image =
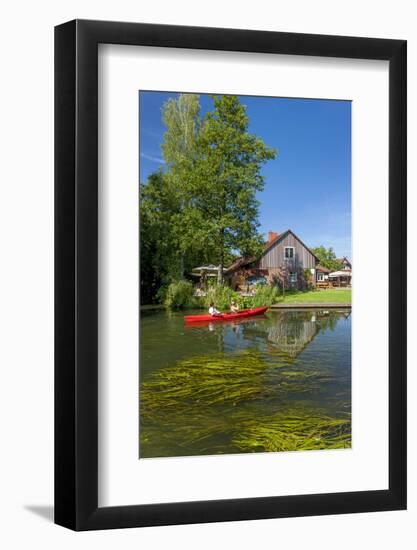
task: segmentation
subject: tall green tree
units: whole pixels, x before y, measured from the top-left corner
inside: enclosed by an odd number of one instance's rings
[[[171,98],[163,105],[162,112],[162,119],[166,127],[162,148],[163,155],[171,176],[176,176],[180,179],[179,183],[185,183],[187,182],[181,181],[191,168],[196,157],[196,145],[199,129],[201,123],[200,114],[200,107],[199,96],[196,94],[180,94],[177,99]]]
[[[209,248],[203,241],[200,234],[201,222],[201,212],[194,207],[195,197],[195,189],[192,183],[195,167],[198,160],[198,143],[201,124],[199,95],[194,94],[181,94],[176,98],[171,98],[164,105],[162,111],[162,118],[166,128],[162,148],[163,157],[166,163],[165,179],[166,191],[176,198],[176,208],[170,219],[170,232],[175,241],[175,246],[178,253],[178,276],[181,277],[208,256]]]
[[[318,247],[312,248],[311,247],[311,251],[319,258],[320,265],[321,265],[333,271],[336,271],[342,268],[342,264],[337,261],[336,255],[332,247],[326,248],[322,245]]]
[[[260,169],[264,163],[275,158],[276,152],[265,144],[262,139],[248,131],[249,120],[245,109],[236,95],[213,96],[214,110],[208,113],[202,122],[197,143],[198,149],[197,159],[194,165],[192,177],[192,208],[200,213],[200,233],[213,247],[213,261],[219,264],[219,280],[221,280],[226,258],[236,251],[243,255],[257,254],[262,248],[262,239],[258,231],[259,224],[258,220],[259,202],[256,197],[256,193],[263,190],[265,182]]]
[[[161,115],[166,128],[162,148],[165,164],[164,168],[153,174],[140,187],[141,272],[142,304],[154,301],[160,288],[182,277],[194,267],[207,263],[219,265],[219,280],[222,280],[223,268],[238,253],[245,255],[255,255],[262,249],[262,238],[258,231],[258,202],[255,194],[265,186],[260,167],[275,156],[275,151],[267,147],[262,139],[248,132],[248,119],[245,108],[235,96],[218,96],[213,98],[215,108],[201,120],[199,97],[193,94],[182,94],[164,104]]]
[[[161,287],[168,284],[178,273],[178,255],[176,249],[175,237],[171,231],[171,221],[178,209],[177,199],[166,184],[165,176],[162,170],[150,175],[147,182],[140,185],[140,263],[141,285],[141,303],[149,303],[154,302]]]
[[[199,212],[189,208],[192,197],[190,190],[190,180],[196,158],[196,142],[201,121],[199,97],[194,94],[183,94],[169,100],[162,106],[162,119],[166,128],[161,148],[165,163],[164,168],[150,175],[147,181],[140,185],[141,275],[141,303],[149,303],[156,300],[159,290],[173,281],[180,279],[196,265],[209,261],[209,250],[205,243],[198,238]]]

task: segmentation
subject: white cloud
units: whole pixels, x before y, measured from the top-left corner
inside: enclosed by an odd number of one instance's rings
[[[144,153],[140,153],[140,156],[145,159],[155,163],[161,164],[165,164],[165,161],[161,158],[150,155]]]

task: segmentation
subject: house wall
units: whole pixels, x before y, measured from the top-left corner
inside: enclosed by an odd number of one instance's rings
[[[290,232],[284,239],[280,240],[265,253],[261,258],[259,262],[259,267],[263,269],[269,269],[278,268],[285,264],[287,264],[289,271],[295,271],[299,269],[315,268],[316,264],[316,259],[300,241]],[[284,255],[284,250],[285,246],[294,246],[294,260],[285,260]]]

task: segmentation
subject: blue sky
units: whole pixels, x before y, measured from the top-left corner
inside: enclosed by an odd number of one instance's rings
[[[260,231],[266,235],[269,230],[280,232],[290,228],[310,247],[320,246],[333,247],[338,257],[346,256],[351,257],[351,101],[346,101],[239,96],[242,103],[246,106],[249,119],[249,131],[261,137],[267,145],[276,149],[278,154],[275,160],[270,161],[261,169],[265,179],[265,190],[257,195],[260,202]],[[140,178],[143,183],[152,172],[163,166],[161,147],[165,127],[161,120],[161,107],[169,97],[178,97],[177,93],[153,92],[140,92]],[[200,95],[202,115],[212,108],[212,101],[209,95]]]

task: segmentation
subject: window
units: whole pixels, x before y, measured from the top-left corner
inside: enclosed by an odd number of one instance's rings
[[[294,247],[285,247],[284,251],[284,255],[285,259],[290,259],[294,258]]]
[[[290,279],[289,279],[291,283],[296,283],[297,281],[297,273],[295,272],[291,272],[290,275]]]
[[[324,273],[318,273],[317,276],[317,281],[324,281]]]

